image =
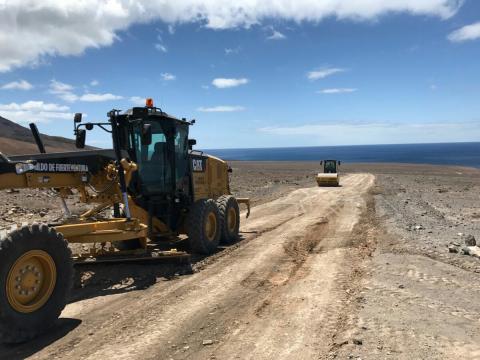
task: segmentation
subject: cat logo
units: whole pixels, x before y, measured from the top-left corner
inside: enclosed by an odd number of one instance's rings
[[[192,159],[192,167],[194,172],[203,172],[204,170],[204,163],[203,159]]]

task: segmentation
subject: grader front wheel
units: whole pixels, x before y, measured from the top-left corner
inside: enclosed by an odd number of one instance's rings
[[[73,270],[73,265],[69,248],[62,235],[57,233],[46,225],[37,225],[27,226],[12,232],[0,242],[0,278],[2,282],[0,286],[0,343],[16,343],[28,340],[46,330],[54,324],[66,304],[68,294],[72,284]]]
[[[19,258],[10,269],[7,279],[6,290],[7,299],[10,305],[15,311],[26,314],[36,311],[42,307],[47,302],[51,295],[55,286],[57,274],[56,266],[51,256],[46,252],[42,250],[30,250]]]

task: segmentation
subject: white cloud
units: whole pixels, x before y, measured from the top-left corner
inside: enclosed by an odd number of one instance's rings
[[[276,30],[273,30],[273,32],[269,37],[268,35],[267,40],[279,40],[286,39],[286,36],[280,32]]]
[[[146,100],[146,98],[137,96],[133,96],[129,99],[134,105],[141,106],[145,106]]]
[[[307,78],[310,80],[316,80],[325,78],[332,75],[346,71],[345,69],[339,68],[330,68],[326,67],[328,68],[323,68],[316,70],[311,71],[307,73]]]
[[[50,122],[55,119],[65,119],[72,120],[74,115],[68,106],[64,106],[53,103],[46,103],[42,101],[28,101],[20,104],[13,102],[9,104],[0,104],[0,115],[8,119],[18,123],[41,122],[45,123]]]
[[[417,123],[373,122],[332,122],[330,123],[316,123],[293,126],[265,127],[257,129],[258,132],[273,136],[292,137],[299,141],[310,141],[307,145],[353,145],[381,143],[386,144],[431,142],[476,141],[480,135],[480,122],[443,122]],[[310,139],[315,139],[314,143]]]
[[[247,84],[249,80],[245,78],[237,78],[239,79],[233,78],[217,78],[212,81],[212,85],[218,88],[229,88]]]
[[[169,34],[173,35],[175,32],[175,28],[174,26],[170,24],[169,26],[168,24],[168,30]]]
[[[117,100],[124,98],[122,96],[116,95],[109,93],[105,93],[101,94],[97,93],[87,93],[80,96],[78,96],[78,100],[85,102],[99,102]]]
[[[172,81],[176,79],[176,76],[170,73],[162,73],[161,76],[164,81]]]
[[[169,52],[168,51],[167,47],[163,44],[163,39],[161,35],[162,34],[157,34],[157,43],[154,44],[155,49],[158,51],[165,53]],[[162,31],[157,29],[157,31],[161,32]]]
[[[49,91],[50,93],[55,95],[59,98],[65,101],[70,102],[74,102],[78,100],[78,96],[73,93],[74,88],[72,85],[61,82],[54,79],[50,81]]]
[[[56,96],[64,101],[73,103],[74,102],[78,101],[78,97],[76,94],[69,92],[64,92],[66,93],[61,93]]]
[[[239,53],[241,49],[240,47],[235,47],[237,48],[225,48],[225,50],[224,50],[226,55],[237,54]]]
[[[448,35],[448,39],[452,42],[462,42],[472,40],[480,39],[480,21],[463,27],[454,31]]]
[[[187,23],[198,23],[212,29],[221,29],[247,27],[260,23],[266,19],[291,21],[299,23],[305,21],[316,23],[328,17],[344,20],[374,20],[383,15],[393,13],[434,16],[444,19],[453,16],[462,4],[463,0],[358,0],[354,1],[336,0],[240,0],[236,1],[224,0],[185,0],[176,2],[161,0],[84,0],[80,2],[76,0],[18,0],[14,1],[3,1],[1,6],[2,20],[0,24],[0,71],[8,71],[16,67],[41,63],[43,58],[47,56],[81,55],[87,48],[98,48],[112,45],[119,37],[119,32],[127,29],[133,24],[161,21],[171,25]]]
[[[29,90],[33,88],[33,85],[28,82],[29,81],[23,80],[18,80],[20,81],[15,81],[5,84],[2,86],[1,87],[2,89],[11,90]]]
[[[358,90],[355,88],[328,88],[330,89],[325,89],[317,91],[317,93],[326,94],[335,94],[350,93],[355,92]]]
[[[61,99],[67,102],[74,102],[78,101],[89,102],[97,102],[117,100],[124,98],[122,96],[116,95],[109,93],[86,93],[82,95],[78,95],[73,92],[75,88],[71,85],[55,80],[51,80],[49,92],[55,95]]]
[[[54,94],[59,94],[72,91],[74,88],[72,85],[60,82],[53,79],[50,83],[50,92]]]
[[[99,85],[99,81],[94,79],[94,81],[93,79],[90,83],[90,86],[97,86]]]
[[[161,51],[159,52],[167,53],[168,51],[168,49],[164,45],[160,43],[156,43],[154,46],[156,50]]]
[[[245,109],[244,107],[240,106],[217,106],[213,107],[201,107],[197,109],[197,111],[204,112],[233,112],[244,111]]]
[[[17,110],[40,111],[53,111],[51,112],[65,111],[69,110],[69,107],[52,103],[45,103],[42,101],[28,101],[21,104],[16,103],[4,104],[0,104],[0,110]]]

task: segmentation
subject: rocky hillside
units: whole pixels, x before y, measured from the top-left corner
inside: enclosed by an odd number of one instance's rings
[[[29,128],[24,127],[0,116],[0,152],[9,155],[25,154],[39,152]],[[61,137],[45,135],[43,133],[41,136],[47,152],[54,152],[71,151],[76,149],[74,140]]]

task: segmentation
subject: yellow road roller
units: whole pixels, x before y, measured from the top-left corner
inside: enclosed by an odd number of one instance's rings
[[[323,166],[323,173],[317,173],[316,179],[318,186],[339,186],[339,179],[338,168],[341,164],[341,161],[333,160],[322,160],[319,165]]]

